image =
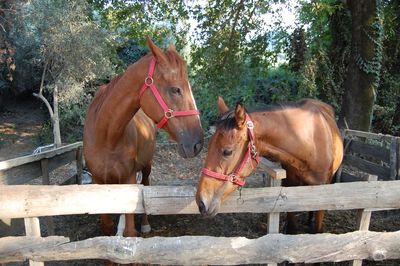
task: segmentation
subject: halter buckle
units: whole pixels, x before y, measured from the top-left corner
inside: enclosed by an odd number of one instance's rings
[[[174,117],[173,111],[174,112],[172,109],[167,109],[169,110],[165,111],[164,116],[168,119],[172,118],[173,117]]]
[[[233,183],[235,183],[235,182],[237,178],[236,174],[234,173],[230,174],[229,177],[228,181],[229,181]]]
[[[254,123],[251,121],[247,121],[246,124],[248,129],[253,129],[254,127]]]
[[[149,85],[153,84],[154,81],[153,78],[148,76],[149,77],[146,77],[144,82],[146,86],[151,86]]]

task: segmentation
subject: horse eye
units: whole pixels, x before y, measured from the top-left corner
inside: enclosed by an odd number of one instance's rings
[[[223,152],[223,156],[227,157],[228,156],[232,155],[232,150],[224,149]]]
[[[181,89],[177,87],[171,87],[170,89],[173,94],[182,95]]]

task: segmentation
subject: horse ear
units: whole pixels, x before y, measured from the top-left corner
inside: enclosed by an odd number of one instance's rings
[[[177,52],[175,46],[171,43],[168,48],[168,51],[175,52]]]
[[[245,126],[246,122],[246,112],[244,107],[241,103],[237,103],[236,106],[235,110],[235,114],[236,126],[240,129],[241,129]]]
[[[229,109],[225,103],[222,97],[220,96],[218,96],[217,103],[219,114],[221,115],[229,111]]]
[[[146,36],[147,42],[147,44],[153,56],[156,58],[157,62],[161,63],[162,62],[166,62],[166,58],[163,51],[158,47],[156,46],[149,36]]]

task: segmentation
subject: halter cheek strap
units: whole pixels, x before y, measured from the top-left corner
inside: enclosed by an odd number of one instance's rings
[[[257,166],[259,162],[259,155],[256,150],[254,142],[254,124],[250,118],[248,114],[246,114],[246,124],[248,133],[249,143],[244,157],[241,162],[235,170],[234,172],[228,175],[222,174],[205,168],[201,169],[203,174],[208,176],[219,180],[232,182],[234,184],[239,186],[243,186],[246,182],[243,180],[238,178],[240,173],[248,162],[253,159],[256,163]]]
[[[164,115],[162,119],[157,123],[157,128],[162,128],[167,122],[167,121],[173,117],[186,116],[195,115],[199,115],[199,111],[195,109],[194,110],[180,111],[175,111],[169,108],[158,91],[154,83],[153,76],[155,68],[156,62],[156,60],[153,56],[149,67],[149,69],[148,74],[144,81],[144,83],[140,90],[139,97],[141,98],[146,89],[149,88],[155,97],[157,101],[163,110],[164,111]]]

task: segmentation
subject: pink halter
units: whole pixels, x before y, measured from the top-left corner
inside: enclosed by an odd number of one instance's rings
[[[155,68],[156,62],[156,58],[152,57],[147,77],[145,78],[144,83],[140,91],[140,98],[141,98],[146,89],[149,88],[157,100],[164,112],[164,116],[163,117],[157,124],[157,128],[162,128],[167,122],[167,121],[173,117],[196,115],[200,114],[199,113],[199,111],[194,109],[195,110],[179,111],[175,111],[169,108],[158,91],[155,85],[154,84],[153,76]]]
[[[248,114],[246,114],[246,123],[248,134],[249,142],[247,150],[245,155],[243,159],[239,165],[234,172],[228,175],[223,174],[212,171],[206,168],[203,168],[202,171],[203,174],[213,178],[225,181],[231,182],[239,186],[243,186],[246,182],[244,180],[238,179],[240,173],[243,169],[247,162],[251,159],[255,160],[258,165],[259,161],[259,156],[256,149],[254,142],[254,124],[251,120]]]

